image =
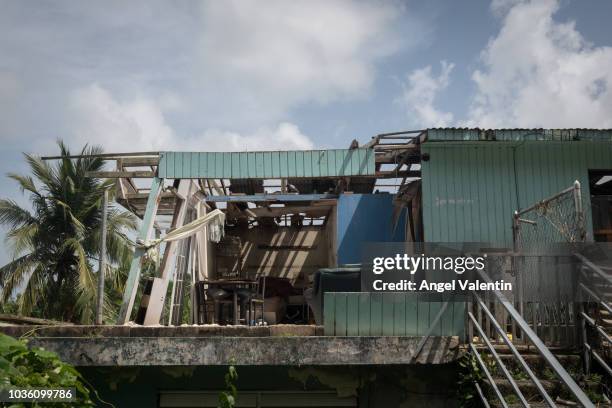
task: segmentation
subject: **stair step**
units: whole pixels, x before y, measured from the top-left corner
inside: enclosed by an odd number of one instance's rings
[[[514,344],[514,347],[518,350],[521,355],[540,355],[539,351],[533,346],[528,344]],[[549,346],[548,348],[553,354],[566,355],[571,355],[575,354],[575,350],[572,350],[565,347]],[[498,354],[511,354],[510,349],[504,344],[493,344],[494,348]],[[476,348],[481,352],[488,350],[487,346],[483,344],[475,344]]]
[[[573,363],[581,361],[581,357],[577,354],[555,354],[555,357],[562,363]],[[521,355],[528,364],[532,363],[536,363],[540,362],[545,363],[545,361],[541,355],[537,354],[524,354],[526,355]],[[508,360],[515,360],[514,354],[498,354],[504,363]]]
[[[514,380],[523,394],[528,401],[536,403],[543,402],[541,395],[535,385],[531,380]],[[546,392],[555,400],[561,394],[563,399],[567,399],[567,391],[565,386],[561,381],[555,380],[549,380],[539,379]],[[504,396],[516,395],[509,381],[505,379],[498,378],[494,378],[494,382]],[[486,389],[490,396],[489,400],[496,400],[489,381],[487,379],[483,380],[484,385],[483,389]],[[587,382],[585,389],[597,391],[600,388],[601,384],[593,382]]]

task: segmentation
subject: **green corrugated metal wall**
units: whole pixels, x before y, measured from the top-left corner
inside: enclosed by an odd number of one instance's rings
[[[427,140],[432,141],[482,141],[486,140],[509,141],[574,141],[578,140],[585,141],[612,141],[612,130],[608,129],[499,129],[450,128],[449,128],[427,129]]]
[[[612,169],[612,143],[584,141],[564,142],[545,141],[516,143],[515,142],[428,142],[422,145],[422,151],[430,154],[430,160],[422,162],[423,204],[423,219],[426,242],[488,242],[506,245],[512,244],[512,214],[514,210],[527,207],[571,185],[576,180],[580,180],[583,190],[583,199],[587,213],[587,226],[591,231],[588,169]]]
[[[334,177],[375,174],[375,164],[374,151],[370,149],[337,149],[333,150],[295,151],[255,152],[162,152],[157,175],[161,178],[203,178],[246,179],[280,178],[293,177]]]
[[[342,336],[424,336],[443,306],[443,296],[439,295],[440,301],[432,301],[431,294],[421,294],[412,292],[396,293],[365,293],[349,292],[345,293],[327,292],[324,299],[324,335]],[[465,302],[454,301],[449,303],[439,322],[430,334],[434,336],[463,336],[465,325]]]

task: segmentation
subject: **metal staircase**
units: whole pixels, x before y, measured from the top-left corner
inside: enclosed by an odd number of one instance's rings
[[[610,333],[612,326],[612,266],[599,265],[580,253],[586,240],[580,183],[576,181],[573,186],[514,214],[514,253],[500,258],[510,258],[497,263],[509,265],[518,289],[511,300],[499,291],[481,293],[473,292],[468,315],[468,336],[470,353],[483,374],[480,381],[475,380],[474,386],[483,406],[521,406],[525,407],[544,406],[610,406],[612,371],[610,367],[612,344]],[[533,248],[552,247],[558,243],[566,243],[565,250],[552,257],[545,251],[534,255]],[[491,281],[489,274],[479,270],[480,279]],[[554,297],[541,300],[538,296],[552,293]]]
[[[584,341],[585,349],[589,351],[588,355],[580,353],[580,348],[552,347],[545,343],[509,300],[499,291],[489,292],[488,298],[477,292],[472,293],[473,298],[468,313],[468,328],[469,350],[483,374],[483,380],[474,384],[483,406],[509,407],[514,406],[532,407],[537,406],[572,406],[595,407],[595,403],[608,405],[605,374],[610,375],[605,356],[601,356],[595,348],[594,342]],[[602,365],[596,370],[590,370],[591,357]],[[484,271],[479,271],[480,278],[487,282],[491,280]],[[518,336],[513,337],[508,328],[514,325]],[[503,308],[506,314],[499,314],[499,308],[491,307],[492,304]],[[587,313],[581,311],[584,322]],[[603,374],[595,375],[595,371]]]

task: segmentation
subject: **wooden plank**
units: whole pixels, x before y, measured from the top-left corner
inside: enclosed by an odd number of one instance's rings
[[[330,209],[333,205],[327,205],[325,206],[296,206],[274,207],[261,207],[253,208],[249,210],[254,216],[259,217],[274,217],[287,214],[304,213],[311,215],[315,215],[321,216],[326,214]]]
[[[97,178],[151,178],[155,177],[155,172],[151,171],[88,171],[86,173],[86,177]]]
[[[67,326],[71,326],[74,324],[70,322],[59,321],[44,319],[23,316],[11,314],[0,314],[0,322],[4,322],[19,325],[38,325],[49,326],[58,325]]]
[[[371,336],[371,298],[370,300],[371,293],[364,292],[358,294],[358,311],[359,317],[358,336]]]
[[[205,200],[212,202],[265,202],[263,201],[272,202],[284,202],[307,201],[313,201],[337,198],[337,195],[331,194],[257,194],[253,195],[231,195],[209,196]]]
[[[126,193],[123,198],[129,200],[144,200],[148,199],[149,194],[148,192],[146,193]],[[161,198],[164,199],[171,198],[175,198],[176,196],[174,192],[170,191],[167,191],[160,194]]]
[[[347,293],[347,336],[359,336],[359,322],[360,318],[359,313],[359,309],[360,293],[355,292],[353,293]]]
[[[160,160],[160,157],[132,157],[128,158],[121,158],[122,166],[127,167],[153,166],[158,165]]]

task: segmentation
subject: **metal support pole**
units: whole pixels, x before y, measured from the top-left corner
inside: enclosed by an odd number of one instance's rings
[[[107,230],[107,216],[108,194],[108,187],[104,190],[101,211],[101,237],[99,261],[97,305],[96,320],[95,322],[98,326],[103,324],[104,289],[104,282],[106,266],[106,252]]]

